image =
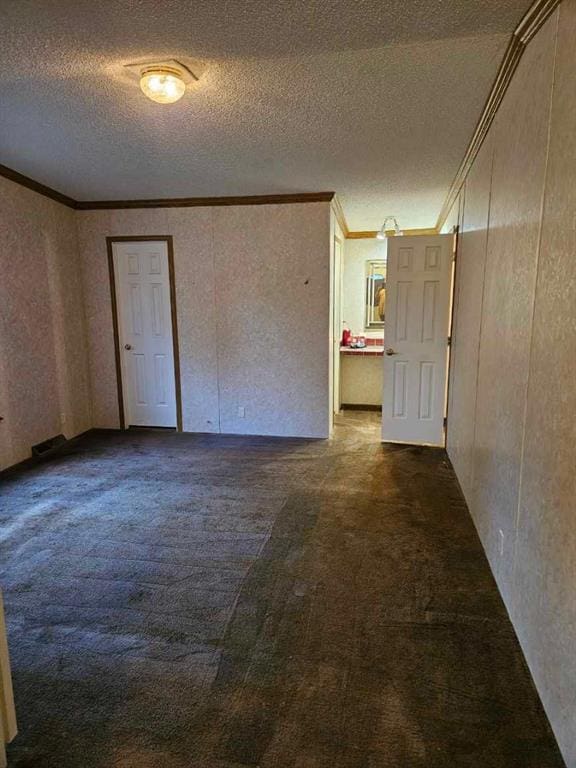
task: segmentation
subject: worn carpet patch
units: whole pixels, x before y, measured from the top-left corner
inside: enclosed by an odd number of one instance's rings
[[[325,441],[186,435],[153,431],[94,433],[73,442],[53,460],[5,474],[0,481],[0,584],[4,592],[20,732],[8,752],[13,768],[442,768],[562,768],[559,754],[457,484],[443,450],[379,445],[377,414],[352,413],[340,418],[334,439]]]

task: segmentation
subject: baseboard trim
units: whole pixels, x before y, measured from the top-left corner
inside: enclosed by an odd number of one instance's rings
[[[382,406],[374,404],[341,404],[341,410],[367,411],[378,412],[382,412]]]
[[[65,440],[55,447],[47,452],[43,455],[32,455],[27,458],[0,470],[0,477],[4,477],[9,474],[16,473],[47,462],[61,454],[65,448],[74,442],[96,431],[96,428],[91,428],[71,438]]]

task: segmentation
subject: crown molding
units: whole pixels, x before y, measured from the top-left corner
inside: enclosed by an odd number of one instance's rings
[[[335,193],[332,202],[332,208],[333,212],[343,234],[344,238],[348,238],[349,234],[349,231],[344,212],[340,202],[338,198]]]
[[[69,197],[10,168],[0,164],[0,176],[5,178],[13,182],[53,200],[70,208],[76,208],[76,201]]]
[[[405,229],[401,230],[404,236],[430,236],[438,234],[438,230],[435,228]],[[376,237],[378,231],[348,231],[346,238],[349,239],[372,239]],[[391,229],[385,231],[386,237],[392,237],[396,236],[395,230]]]
[[[348,231],[346,235],[346,239],[366,239],[375,238],[378,231]]]
[[[214,206],[261,205],[272,204],[288,204],[322,202],[332,202],[335,196],[335,192],[324,192],[239,196],[173,198],[132,200],[88,201],[77,201],[0,163],[0,176],[75,210],[98,210],[187,207]]]
[[[513,35],[518,38],[521,43],[525,45],[529,42],[544,24],[548,18],[554,11],[562,0],[537,0],[532,6],[518,25]]]
[[[528,43],[541,28],[562,0],[536,0],[516,28],[511,38],[491,90],[463,159],[452,183],[437,220],[436,229],[440,231],[446,220],[489,130]]]
[[[77,210],[139,209],[156,208],[226,206],[254,205],[287,204],[322,202],[331,202],[334,197],[334,192],[319,192],[315,193],[302,193],[241,196],[171,198],[131,200],[89,201],[78,201],[75,206]]]
[[[334,192],[300,193],[268,195],[181,198],[172,198],[141,200],[77,201],[10,168],[0,164],[0,176],[75,210],[103,210],[222,206],[285,204],[320,202],[330,202],[336,218],[346,239],[360,239],[375,238],[378,231],[350,231],[340,202]],[[403,230],[405,235],[436,234],[435,229]],[[389,230],[386,235],[393,236],[395,230]]]
[[[368,231],[354,231],[349,229],[343,209],[336,194],[332,202],[332,209],[345,238],[350,240],[359,239],[372,239],[376,238],[378,230]],[[437,228],[423,228],[421,229],[408,229],[402,230],[404,235],[408,236],[431,235],[439,234]],[[386,235],[390,237],[395,235],[395,231],[391,229],[386,231]]]

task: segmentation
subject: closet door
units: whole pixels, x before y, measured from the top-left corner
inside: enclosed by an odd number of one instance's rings
[[[127,241],[113,243],[113,250],[119,341],[122,372],[122,386],[126,426],[177,427],[177,414],[172,315],[169,266],[167,243],[163,241]]]

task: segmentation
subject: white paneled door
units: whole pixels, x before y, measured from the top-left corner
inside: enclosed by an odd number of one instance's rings
[[[386,302],[382,439],[386,441],[419,444],[444,445],[444,419],[445,413],[453,248],[453,235],[393,237],[388,239]]]
[[[138,426],[177,427],[177,417],[169,262],[167,241],[163,240],[112,242],[115,284],[125,426]]]

